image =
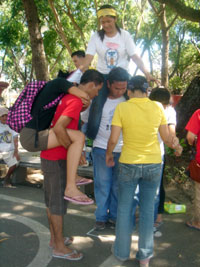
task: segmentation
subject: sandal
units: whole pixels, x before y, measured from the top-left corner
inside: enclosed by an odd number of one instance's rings
[[[66,254],[62,255],[54,254],[53,252],[52,257],[64,259],[73,261],[77,261],[82,259],[83,258],[83,254],[81,253],[79,253],[75,250],[71,251],[73,252]],[[72,257],[75,256],[77,257]]]
[[[64,199],[69,201],[75,204],[86,205],[90,205],[94,203],[94,201],[86,196],[87,195],[79,196],[81,195],[73,197],[64,196]]]
[[[83,177],[80,177],[79,180],[76,181],[76,185],[78,186],[85,185],[92,183],[94,181],[92,179],[88,179]]]

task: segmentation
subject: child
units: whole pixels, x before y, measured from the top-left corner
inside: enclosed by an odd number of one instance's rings
[[[19,161],[18,146],[18,134],[9,127],[6,123],[8,111],[8,109],[3,107],[0,107],[0,147],[1,157],[7,165],[9,168],[7,173],[4,179],[4,187],[12,187],[11,182],[11,176],[16,168],[17,165]]]
[[[174,108],[170,105],[170,93],[166,88],[162,87],[158,87],[153,89],[149,97],[151,100],[160,102],[163,105],[165,113],[167,120],[169,132],[171,136],[176,136],[176,112]],[[162,164],[161,181],[159,194],[156,201],[155,206],[155,212],[154,216],[155,222],[154,227],[156,228],[155,230],[163,223],[162,218],[162,214],[164,211],[165,191],[163,185],[163,175],[165,164],[164,154],[165,154],[164,148],[164,144],[159,134],[159,139],[161,152],[162,160]],[[176,156],[180,156],[182,152],[182,148],[183,147],[179,146],[175,153]]]

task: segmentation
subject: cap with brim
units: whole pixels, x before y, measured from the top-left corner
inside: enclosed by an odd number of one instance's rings
[[[0,107],[0,117],[4,115],[7,115],[8,113],[8,109],[4,107]]]

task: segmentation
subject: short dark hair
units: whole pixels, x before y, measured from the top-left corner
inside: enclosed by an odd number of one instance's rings
[[[170,93],[168,89],[163,87],[155,87],[157,88],[153,88],[149,96],[150,99],[156,101],[157,101],[165,105],[168,105],[170,101]]]
[[[104,82],[104,78],[102,74],[96,70],[92,69],[88,69],[90,70],[86,70],[83,74],[80,81],[80,84],[85,84],[89,82],[94,82],[96,86],[97,85],[98,85]]]
[[[59,70],[57,77],[62,78],[68,79],[67,78],[69,77],[70,73],[69,71],[65,72],[64,72],[61,70]]]
[[[128,85],[128,90],[131,90],[133,92],[136,90],[138,90],[144,93],[148,92],[147,91],[148,86],[149,87],[148,83],[145,77],[140,75],[138,75],[133,77],[132,77],[129,82]]]
[[[109,73],[107,79],[110,84],[110,85],[115,81],[119,82],[122,81],[127,81],[128,83],[129,79],[129,75],[128,72],[124,69],[120,67],[116,67],[112,69]]]
[[[71,58],[75,56],[80,57],[78,58],[82,57],[85,57],[85,52],[82,50],[78,50],[76,51],[71,54]]]

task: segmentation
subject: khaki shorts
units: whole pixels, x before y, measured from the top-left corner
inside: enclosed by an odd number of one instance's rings
[[[19,161],[15,158],[17,157],[13,157],[14,151],[14,150],[6,152],[1,152],[0,155],[0,159],[4,159],[3,160],[9,168],[15,165],[18,165]]]
[[[48,160],[41,158],[41,168],[43,172],[44,178],[44,189],[45,203],[47,208],[49,208],[51,214],[63,216],[66,212],[68,203],[68,201],[64,200],[64,194],[66,183],[66,160]]]
[[[23,148],[30,152],[33,152],[45,150],[47,149],[49,132],[49,129],[48,129],[41,131],[38,132],[38,141],[37,146],[35,146],[36,134],[36,130],[34,129],[24,127],[21,131],[20,134],[20,141]]]

